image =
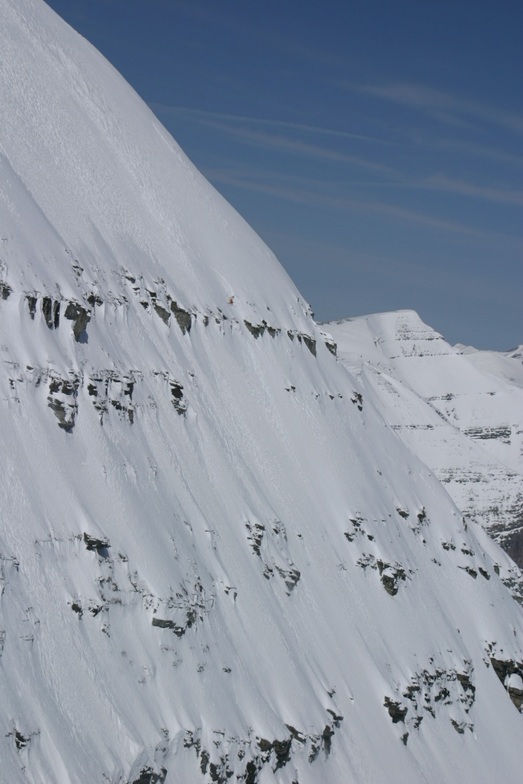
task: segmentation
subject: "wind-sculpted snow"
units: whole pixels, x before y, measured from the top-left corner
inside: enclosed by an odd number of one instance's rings
[[[145,784],[184,782],[315,784],[400,780],[406,782],[518,782],[522,765],[520,691],[523,663],[521,612],[500,579],[512,562],[475,522],[466,522],[437,479],[388,426],[369,392],[336,360],[334,343],[316,325],[297,291],[265,245],[203,179],[134,93],[102,58],[37,0],[0,0],[0,134],[2,177],[0,181],[0,400],[2,444],[0,539],[0,755],[3,777],[10,782]]]

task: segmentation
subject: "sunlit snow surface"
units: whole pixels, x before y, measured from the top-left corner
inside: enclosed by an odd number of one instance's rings
[[[325,326],[337,341],[339,359],[358,379],[359,384],[373,396],[383,416],[408,447],[414,451],[436,474],[467,518],[481,522],[523,567],[523,364],[518,350],[506,353],[480,351],[464,346],[451,347],[438,333],[423,323],[417,314],[409,310],[353,318]]]
[[[334,357],[296,289],[267,247],[199,174],[151,113],[106,61],[38,0],[0,0],[0,396],[2,455],[0,478],[0,762],[5,782],[145,784],[218,781],[326,783],[520,781],[522,717],[512,699],[523,671],[521,610],[496,574],[512,564],[476,523],[466,525],[441,484],[404,444],[345,366]]]

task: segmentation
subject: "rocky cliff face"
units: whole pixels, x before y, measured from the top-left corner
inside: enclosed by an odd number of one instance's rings
[[[333,342],[317,327],[299,294],[266,246],[202,178],[134,93],[100,56],[37,0],[0,0],[0,168],[0,408],[2,443],[0,538],[0,677],[2,685],[0,748],[3,775],[10,782],[149,784],[182,782],[336,782],[381,780],[393,769],[404,782],[519,780],[523,653],[521,613],[500,578],[513,564],[476,523],[465,520],[440,483],[388,426],[373,396],[335,359]]]

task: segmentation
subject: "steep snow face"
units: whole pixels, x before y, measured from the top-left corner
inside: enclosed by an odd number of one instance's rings
[[[506,354],[450,346],[411,310],[350,319],[327,325],[338,344],[338,356],[363,385],[371,388],[387,421],[403,440],[439,477],[467,519],[476,519],[504,546],[518,564],[523,567],[523,368],[517,350]]]
[[[521,611],[498,578],[512,563],[475,523],[467,524],[439,482],[387,425],[373,399],[334,356],[332,341],[318,329],[295,288],[265,245],[201,177],[135,94],[95,51],[37,0],[0,0],[0,138],[2,175],[0,179],[0,407],[2,442],[0,541],[0,754],[3,777],[10,782],[149,784],[184,782],[375,782],[393,773],[403,782],[520,781],[523,655]]]
[[[272,307],[280,325],[306,328],[310,321],[296,305],[297,291],[271,252],[191,164],[169,134],[111,66],[40,1],[2,2],[2,20],[0,165],[3,209],[3,259],[9,266],[12,285],[60,292],[65,297],[92,289],[122,297],[128,293],[117,272],[143,277],[143,285],[152,288],[159,278],[176,301],[194,309],[226,307],[230,297],[235,297],[236,315],[254,322],[268,315],[257,313],[253,292]],[[44,252],[61,263],[34,267],[31,261],[43,258],[42,233],[49,238]],[[73,256],[81,257],[84,268],[79,280]],[[27,232],[29,223],[36,231]]]
[[[479,350],[472,347],[467,347],[458,345],[454,347],[462,354],[466,354],[469,362],[483,372],[505,380],[509,385],[523,388],[523,347],[518,347],[508,352],[502,352]]]

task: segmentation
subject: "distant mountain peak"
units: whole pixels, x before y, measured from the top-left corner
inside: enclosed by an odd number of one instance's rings
[[[340,360],[354,373],[364,377],[364,383],[370,384],[378,397],[380,409],[389,423],[405,442],[436,474],[467,518],[479,521],[523,568],[523,532],[522,521],[523,499],[523,371],[518,362],[517,351],[507,354],[449,346],[440,335],[426,326],[414,312],[400,311],[357,318],[326,325],[337,343]],[[511,571],[506,580],[513,586],[515,578]],[[523,597],[523,586],[519,585],[518,595]]]

